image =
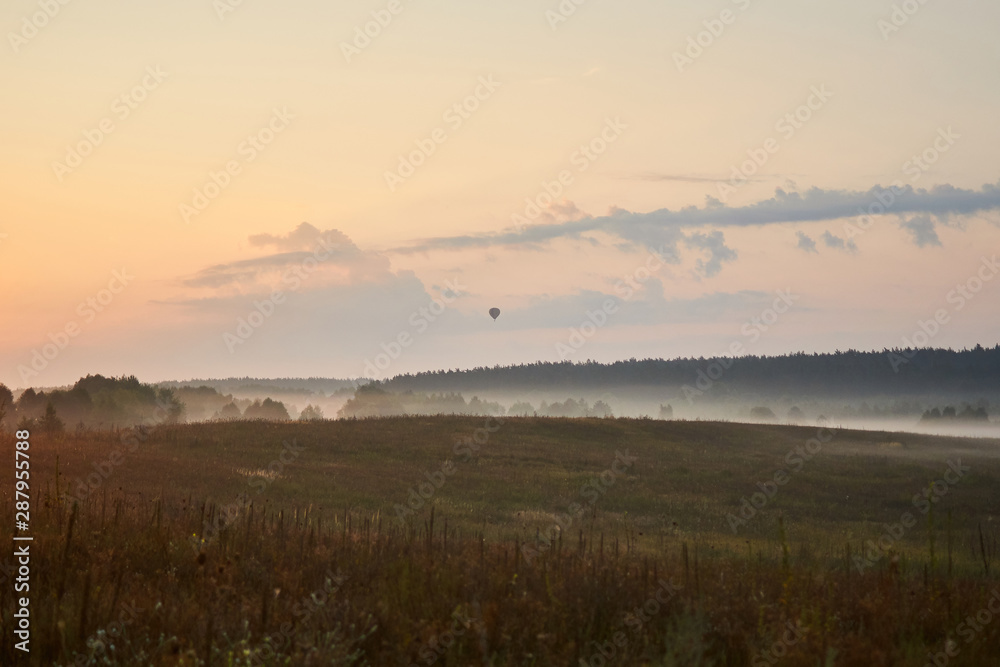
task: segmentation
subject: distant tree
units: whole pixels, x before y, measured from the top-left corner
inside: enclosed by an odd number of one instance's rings
[[[158,409],[154,416],[159,421],[169,424],[177,424],[184,421],[186,409],[184,404],[175,395],[172,389],[161,388],[156,391]]]
[[[221,420],[226,421],[237,420],[242,417],[242,413],[235,403],[231,402],[222,407],[219,411],[217,411],[213,417],[214,420]]]
[[[562,403],[556,402],[546,406],[539,408],[539,412],[546,416],[559,417],[578,417],[587,416],[587,407],[586,402],[581,398],[579,402],[571,398]]]
[[[395,414],[468,414],[474,411],[481,402],[478,398],[474,398],[474,402],[467,403],[460,393],[452,392],[445,394],[416,394],[409,392],[398,396],[385,392],[381,394],[373,393],[367,395],[369,404],[373,405],[377,403],[382,406],[380,410],[396,410]]]
[[[490,401],[485,401],[474,395],[469,401],[468,405],[465,411],[467,414],[480,415],[492,415],[503,414],[503,407],[498,403]]]
[[[284,404],[266,397],[263,401],[257,400],[245,410],[243,416],[247,419],[263,419],[271,421],[288,421],[290,417]]]
[[[984,407],[973,408],[971,405],[967,405],[961,413],[957,414],[956,419],[963,421],[988,421],[989,417]]]
[[[923,419],[928,421],[933,420],[939,420],[942,418],[942,414],[939,408],[936,407],[924,413]]]
[[[233,396],[220,394],[215,388],[204,385],[196,386],[180,386],[172,389],[175,398],[184,405],[185,418],[190,421],[203,421],[210,418],[215,418],[222,408],[233,401]],[[161,388],[166,388],[161,383]]]
[[[2,383],[0,383],[0,431],[4,430],[6,419],[8,412],[11,416],[11,422],[13,419],[13,414],[14,404],[13,395],[10,389]]]
[[[771,408],[759,406],[751,408],[750,414],[751,418],[763,420],[775,420],[776,416]]]
[[[15,409],[19,422],[26,419],[33,423],[33,419],[40,418],[44,413],[46,402],[45,393],[39,394],[33,389],[29,387],[18,398],[15,404]]]
[[[588,412],[588,416],[604,418],[609,418],[613,417],[613,413],[609,404],[599,399]]]
[[[673,407],[669,404],[665,405],[661,404],[659,411],[659,419],[665,420],[669,420],[673,419]]]
[[[355,391],[354,397],[348,400],[338,412],[338,416],[347,418],[354,417],[359,418],[388,416],[405,414],[405,408],[399,397],[386,391],[377,381],[359,386]]]
[[[89,375],[79,380],[71,389],[36,392],[32,387],[24,391],[16,403],[17,417],[38,420],[43,418],[49,404],[53,406],[59,417],[67,423],[76,424],[82,423],[89,427],[103,424],[125,426],[154,423],[176,423],[182,419],[184,407],[170,389],[159,389],[152,385],[140,383],[134,376],[110,378],[99,375]]]
[[[942,418],[947,419],[954,419],[956,416],[956,408],[952,406],[948,406],[944,408],[941,414]]]
[[[46,406],[45,414],[39,422],[39,425],[44,432],[51,435],[64,433],[64,423],[57,415],[55,408],[50,401]]]
[[[793,406],[789,409],[787,417],[789,422],[796,423],[803,421],[805,417],[803,411],[797,406]]]
[[[772,357],[746,355],[735,358],[628,359],[606,364],[591,361],[575,362],[541,362],[512,366],[478,367],[466,370],[451,369],[399,375],[384,383],[384,387],[395,392],[477,390],[516,392],[530,390],[554,391],[561,387],[570,386],[589,391],[614,386],[639,386],[662,388],[680,388],[717,363],[726,369],[725,390],[733,394],[754,395],[764,388],[771,393],[797,396],[822,390],[832,395],[855,396],[860,381],[870,395],[895,395],[916,392],[979,391],[994,392],[1000,372],[1000,344],[992,347],[969,350],[895,348],[864,352],[850,350],[824,354],[799,353]]]
[[[319,406],[307,405],[301,413],[298,419],[302,421],[324,420],[323,412]]]
[[[528,402],[519,401],[512,404],[508,410],[508,416],[532,416],[535,412],[535,408]]]

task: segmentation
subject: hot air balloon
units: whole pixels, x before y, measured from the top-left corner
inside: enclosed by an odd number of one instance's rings
[[[496,309],[495,307],[490,309],[489,313],[491,317],[495,320],[499,317],[501,311],[497,308]]]

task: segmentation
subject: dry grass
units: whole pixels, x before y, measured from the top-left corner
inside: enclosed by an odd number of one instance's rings
[[[244,423],[163,427],[154,431],[76,508],[57,497],[122,445],[120,434],[92,434],[60,440],[32,439],[32,664],[215,665],[275,664],[602,665],[600,651],[615,651],[608,664],[693,665],[923,665],[951,639],[961,651],[948,665],[989,665],[1000,652],[1000,618],[986,625],[967,642],[958,625],[984,608],[1000,583],[991,567],[998,539],[993,516],[1000,473],[996,442],[842,431],[736,536],[724,518],[780,465],[786,452],[814,435],[816,428],[622,420],[507,420],[468,462],[453,453],[454,440],[473,436],[482,419],[441,417],[295,424]],[[911,506],[910,499],[946,469],[945,459],[959,451],[973,471],[934,506],[935,533],[925,519],[862,575],[851,567],[851,555]],[[587,512],[546,545],[545,530],[626,447],[638,460]],[[391,508],[449,457],[456,470],[426,505],[400,524]],[[15,664],[11,623],[13,593],[8,580],[0,588],[3,629],[0,663]],[[14,519],[9,466],[4,469],[0,537],[9,544]],[[654,603],[665,581],[679,588]],[[773,645],[784,655],[764,658]],[[248,480],[240,469],[262,472]]]

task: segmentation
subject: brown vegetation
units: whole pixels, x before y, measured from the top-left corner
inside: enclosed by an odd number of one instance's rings
[[[244,665],[248,664],[589,665],[921,665],[955,641],[948,665],[986,665],[1000,653],[1000,617],[968,636],[959,624],[987,608],[1000,585],[992,565],[997,540],[992,518],[1000,469],[995,442],[837,431],[828,446],[736,537],[724,519],[794,444],[804,442],[817,429],[635,420],[507,419],[469,461],[454,456],[454,444],[483,426],[482,418],[439,418],[273,424],[264,422],[161,427],[134,442],[111,433],[32,437],[32,664]],[[909,496],[936,476],[949,451],[960,454],[974,473],[949,491],[926,519],[860,575],[852,558],[909,504]],[[638,460],[584,517],[546,541],[544,531],[577,495],[578,486],[611,466],[615,451],[627,447]],[[400,523],[391,509],[421,477],[449,457],[457,470],[426,505]],[[11,583],[5,570],[0,595],[3,625],[0,662],[14,664]],[[124,447],[123,460],[88,494],[77,493],[72,484]],[[9,467],[4,466],[0,537],[9,545],[14,517]],[[864,497],[832,508],[827,498]]]

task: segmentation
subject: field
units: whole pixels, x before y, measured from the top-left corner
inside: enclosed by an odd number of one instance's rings
[[[242,422],[163,426],[140,432],[90,432],[49,437],[31,434],[31,655],[14,650],[15,569],[11,551],[0,556],[1,663],[77,665],[762,665],[1000,665],[1000,584],[995,563],[1000,542],[1000,441],[783,426],[651,420],[440,417],[290,423]],[[14,524],[13,464],[2,468],[2,539],[10,545]],[[5,460],[13,462],[13,439],[5,439]]]

